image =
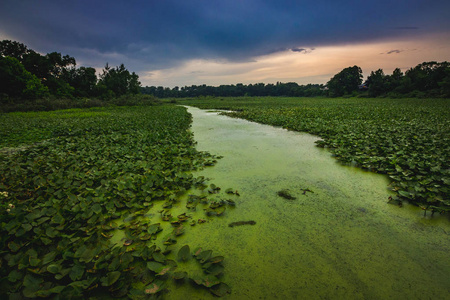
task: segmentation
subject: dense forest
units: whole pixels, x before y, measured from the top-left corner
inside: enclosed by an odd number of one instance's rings
[[[46,99],[51,102],[55,102],[55,99],[66,99],[69,107],[77,106],[69,104],[79,104],[79,99],[99,99],[99,101],[91,101],[91,105],[98,105],[103,100],[111,100],[126,95],[133,95],[140,94],[140,84],[138,75],[127,70],[123,64],[116,67],[110,67],[107,62],[101,74],[97,76],[95,68],[89,67],[76,67],[76,58],[56,52],[43,55],[16,41],[4,40],[0,42],[0,103],[3,108],[9,107],[13,110],[41,110],[50,108],[36,106],[37,99]],[[64,106],[55,108],[68,108]]]
[[[104,101],[116,101],[128,97],[122,104],[142,103],[142,99],[155,101],[155,98],[136,98],[138,94],[151,95],[158,98],[174,98],[208,96],[276,96],[309,97],[321,96],[330,97],[355,96],[360,97],[450,97],[450,62],[424,62],[408,70],[404,73],[398,68],[390,75],[386,75],[382,69],[372,71],[364,83],[362,69],[357,66],[345,68],[329,80],[326,85],[320,84],[300,85],[294,82],[270,84],[260,83],[246,85],[241,83],[234,85],[209,86],[205,84],[171,88],[159,86],[141,87],[138,74],[128,71],[123,64],[112,68],[107,62],[101,74],[97,74],[93,67],[77,67],[76,58],[56,52],[43,55],[16,41],[4,40],[0,42],[0,102],[3,112],[15,110],[45,110],[83,106],[95,106],[104,104]],[[63,98],[65,105],[53,105]],[[43,106],[37,99],[46,100]],[[136,96],[133,101],[129,101],[129,96]]]
[[[217,87],[204,85],[197,85],[169,88],[151,86],[142,87],[142,93],[153,95],[160,98],[175,97],[222,96],[276,96],[309,97],[321,96],[334,97],[348,96],[371,97],[450,97],[450,62],[425,62],[408,70],[403,74],[399,68],[395,69],[392,75],[385,75],[382,69],[371,72],[364,84],[361,67],[356,66],[345,68],[328,81],[326,85],[314,84],[300,85],[294,82],[270,84],[261,83],[245,85],[241,83],[234,85],[221,85]]]

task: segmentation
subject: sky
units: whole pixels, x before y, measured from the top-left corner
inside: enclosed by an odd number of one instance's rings
[[[204,84],[211,85],[289,82],[325,84],[331,77],[345,68],[354,65],[361,67],[365,76],[380,68],[388,75],[397,67],[404,71],[426,61],[450,61],[450,0],[386,0],[366,1],[344,0],[334,1],[252,0],[82,0],[71,1],[51,0],[0,0],[0,40],[12,40],[17,41],[42,54],[57,52],[75,57],[78,66],[95,67],[100,73],[105,64],[118,67],[122,62],[129,71],[138,73],[142,86],[178,87]]]

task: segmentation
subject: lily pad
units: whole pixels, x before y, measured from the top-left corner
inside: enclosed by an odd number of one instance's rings
[[[181,271],[177,272],[174,272],[173,275],[173,279],[177,280],[181,280],[187,277],[188,273],[187,275],[187,272]]]
[[[190,254],[190,247],[187,245],[185,245],[179,250],[178,255],[178,260],[182,261],[186,261],[190,259],[191,255]]]
[[[144,294],[149,294],[151,295],[156,294],[160,292],[164,289],[162,281],[156,281],[145,287],[144,292],[146,293]]]
[[[205,286],[205,287],[209,288],[220,283],[220,281],[216,276],[208,274],[209,275],[198,275],[191,278],[196,284]]]
[[[158,262],[164,263],[166,261],[166,257],[160,252],[154,252],[152,255],[153,259]]]
[[[116,282],[119,278],[121,274],[121,272],[117,271],[112,271],[114,272],[109,272],[106,277],[101,278],[100,280],[102,284],[102,286],[110,286]]]
[[[197,255],[196,256],[197,260],[199,260],[199,262],[203,264],[204,263],[209,259],[210,259],[211,255],[212,255],[212,251],[210,250],[205,250],[207,251],[203,251]]]
[[[152,271],[156,273],[159,273],[164,267],[165,266],[161,263],[154,261],[151,261],[147,262],[147,268]]]
[[[224,269],[224,267],[220,264],[212,264],[204,271],[207,272],[209,274],[216,276],[217,276],[223,273]]]
[[[223,297],[228,294],[231,294],[231,288],[226,284],[222,282],[216,285],[215,285],[209,289],[210,292],[216,296],[221,297]]]

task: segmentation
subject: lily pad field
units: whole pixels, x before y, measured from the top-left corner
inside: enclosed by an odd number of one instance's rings
[[[233,297],[234,287],[226,281],[228,253],[221,253],[210,247],[211,241],[205,239],[203,247],[189,238],[204,227],[216,232],[214,221],[220,219],[225,229],[238,234],[244,230],[257,230],[261,218],[237,220],[231,217],[245,198],[240,186],[216,186],[214,180],[200,175],[201,170],[213,170],[220,163],[221,153],[211,153],[196,149],[195,132],[191,133],[192,116],[184,106],[169,104],[139,107],[114,107],[0,114],[0,299],[50,298],[55,299],[171,299],[171,290],[196,289],[211,297]],[[448,99],[282,98],[242,98],[201,98],[170,101],[206,109],[221,109],[225,115],[312,134],[318,137],[317,146],[324,148],[341,163],[382,174],[388,178],[392,197],[376,200],[400,206],[406,202],[421,207],[426,218],[447,217],[450,210],[450,104]],[[284,205],[296,205],[296,196],[311,200],[320,191],[303,185],[299,195],[288,189],[281,189],[274,195]],[[369,216],[364,207],[353,214]],[[286,236],[290,227],[281,220]],[[283,245],[284,252],[296,252]],[[314,234],[314,239],[326,239]]]
[[[213,215],[221,214],[228,203],[192,196],[185,213],[172,216],[169,210],[181,194],[193,187],[215,194],[220,192],[218,187],[205,185],[205,178],[195,178],[190,172],[215,163],[216,159],[207,153],[195,151],[195,143],[189,130],[191,118],[184,107],[168,106],[140,107],[58,111],[34,113],[13,113],[1,115],[0,190],[1,204],[0,299],[20,299],[42,297],[57,299],[108,299],[112,298],[139,299],[158,296],[166,290],[165,284],[168,279],[182,281],[189,276],[195,283],[219,296],[229,293],[229,287],[217,278],[223,271],[222,256],[212,254],[211,249],[190,249],[189,245],[179,246],[177,253],[170,253],[178,235],[183,235],[188,226],[207,226],[204,211],[197,219],[186,215],[190,207],[203,206]],[[175,270],[178,260],[186,264],[188,259],[196,274]]]

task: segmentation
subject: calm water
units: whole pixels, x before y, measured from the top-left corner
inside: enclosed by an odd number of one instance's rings
[[[235,209],[228,208],[223,216],[208,218],[208,223],[196,225],[178,239],[177,247],[188,244],[193,248],[200,246],[213,250],[213,254],[225,256],[225,274],[222,279],[233,288],[232,294],[225,299],[446,299],[450,293],[450,222],[444,218],[422,218],[423,211],[410,206],[402,208],[386,204],[390,193],[387,188],[388,179],[384,176],[341,165],[325,150],[315,147],[314,142],[318,137],[223,116],[194,108],[188,108],[193,117],[192,130],[200,150],[224,156],[217,164],[196,174],[210,178],[212,182],[223,189],[230,188],[237,189],[242,196],[233,198],[237,201]],[[168,299],[214,299],[207,291],[185,285],[180,288],[171,288]],[[297,200],[287,200],[276,195],[280,189],[288,189]],[[257,224],[229,228],[229,222],[255,220]],[[184,206],[180,205],[175,211],[185,212]],[[189,266],[180,263],[179,268],[189,270]],[[204,217],[203,212],[197,212],[197,217]],[[304,195],[302,189],[312,190]]]

